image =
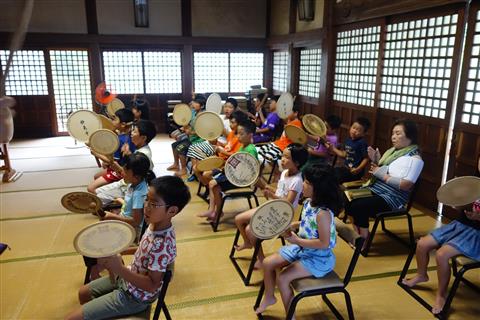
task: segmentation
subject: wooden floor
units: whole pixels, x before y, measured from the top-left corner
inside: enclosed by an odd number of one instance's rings
[[[0,319],[59,319],[78,305],[77,290],[82,283],[85,270],[82,258],[74,251],[72,240],[80,228],[97,221],[95,216],[69,213],[60,204],[61,195],[73,191],[84,191],[97,170],[96,163],[86,148],[75,144],[70,137],[53,138],[13,142],[10,147],[13,167],[25,173],[17,182],[0,185],[0,242],[9,244],[12,250],[4,252],[0,258]],[[216,234],[196,214],[207,209],[206,203],[194,195],[191,203],[174,220],[178,244],[178,255],[173,281],[168,291],[166,302],[174,319],[256,319],[252,309],[262,277],[258,271],[254,273],[252,286],[244,286],[228,257],[235,231],[233,224],[233,214],[248,208],[247,202],[239,200],[227,202],[225,216]],[[376,238],[371,251],[371,257],[360,258],[348,289],[351,295],[356,319],[428,319],[433,317],[396,284],[407,254],[407,249],[392,241],[380,232]],[[479,296],[462,284],[453,302],[451,319],[475,319],[480,313]],[[300,302],[296,319],[331,319],[335,318],[320,298],[309,298]],[[164,136],[158,136],[152,143],[156,175],[171,174],[164,169],[171,163],[170,141]],[[416,236],[427,233],[440,224],[425,210],[416,208],[412,211]],[[335,250],[337,258],[336,272],[343,276],[352,250],[340,239]],[[429,301],[433,301],[437,282],[433,258],[429,282],[418,291]],[[389,221],[390,228],[406,237],[406,222],[403,218]],[[285,316],[280,302],[265,314],[267,319],[280,319]],[[332,299],[344,315],[346,310],[342,296],[338,295]],[[467,278],[480,285],[480,272],[472,272]],[[263,246],[270,252],[278,249],[279,243],[267,243]],[[242,252],[244,268],[247,267],[249,252]],[[189,183],[193,195],[197,192],[197,183]]]

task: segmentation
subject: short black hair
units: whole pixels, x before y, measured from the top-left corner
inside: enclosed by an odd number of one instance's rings
[[[125,108],[121,108],[123,109],[120,109],[115,112],[115,117],[116,115],[119,119],[121,123],[128,123],[126,124],[133,122],[134,118],[133,112],[129,109]]]
[[[168,206],[174,206],[178,207],[179,212],[187,205],[191,198],[190,190],[189,190],[188,186],[184,183],[182,179],[176,176],[164,176],[153,179],[150,183],[150,186],[154,189],[157,196],[161,197]]]
[[[292,160],[296,165],[299,170],[304,166],[308,159],[309,155],[307,149],[302,145],[298,143],[293,143],[289,145],[288,144],[287,148],[291,153]]]
[[[204,107],[206,103],[206,99],[204,95],[202,94],[195,94],[194,99],[193,97],[193,101],[199,104],[202,108]]]
[[[364,132],[367,132],[371,125],[371,123],[369,119],[364,117],[359,117],[354,121],[361,125],[364,128]]]
[[[238,103],[236,99],[231,97],[229,97],[228,99],[227,97],[226,103],[228,103],[232,104],[234,108],[237,108],[238,107]]]
[[[277,102],[278,102],[278,101],[280,97],[280,95],[276,95],[272,97],[271,100],[273,100]]]
[[[266,94],[267,93],[261,93],[259,94],[258,94],[256,98],[260,101],[262,101]],[[267,97],[268,99],[268,96]]]
[[[254,122],[253,122],[248,119],[249,120],[244,121],[240,121],[238,124],[238,125],[243,127],[247,134],[254,134],[256,130],[256,126]]]
[[[327,117],[326,121],[331,129],[337,129],[341,126],[341,122],[342,122],[341,118],[335,115],[331,115]]]
[[[149,103],[146,99],[142,99],[138,98],[133,100],[132,101],[132,108],[134,108],[141,112],[141,119],[149,120]]]
[[[146,136],[146,144],[150,143],[151,140],[155,137],[157,132],[156,128],[153,122],[149,120],[139,119],[135,124],[135,126],[138,130],[140,135],[142,136]]]
[[[235,119],[235,120],[238,124],[246,121],[250,121],[247,114],[244,111],[240,110],[236,110],[231,114],[230,119]]]
[[[311,205],[314,207],[325,207],[330,209],[337,215],[341,210],[343,206],[343,199],[338,182],[334,174],[334,170],[331,166],[324,164],[316,163],[306,167],[303,172],[305,179],[313,186],[313,194],[311,200]]]
[[[146,155],[140,152],[139,152],[128,155],[126,158],[124,168],[132,171],[135,176],[145,179],[146,178],[149,171],[150,165],[150,161]]]
[[[407,119],[399,119],[394,122],[394,123],[391,129],[392,129],[391,132],[395,126],[399,125],[403,126],[405,134],[408,139],[410,139],[412,144],[417,144],[418,140],[418,131],[416,123],[414,121]]]
[[[298,106],[294,104],[292,108],[292,113],[296,113],[295,112],[299,113],[300,111],[300,110]]]

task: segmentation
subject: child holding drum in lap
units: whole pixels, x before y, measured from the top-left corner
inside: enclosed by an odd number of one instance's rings
[[[304,173],[303,192],[304,196],[308,198],[304,204],[301,216],[301,222],[292,223],[292,229],[299,227],[297,234],[290,230],[285,239],[292,244],[281,247],[279,252],[265,258],[263,263],[265,292],[263,300],[255,312],[259,314],[265,311],[267,307],[276,303],[274,292],[277,269],[283,269],[278,276],[278,285],[285,310],[288,310],[293,294],[290,284],[292,280],[311,276],[322,277],[329,273],[334,268],[335,260],[333,249],[336,243],[336,232],[334,220],[334,214],[339,212],[342,200],[338,183],[331,167],[320,164],[314,164],[305,169]]]
[[[174,228],[171,221],[173,217],[181,211],[189,201],[191,196],[188,188],[180,178],[172,176],[163,176],[152,181],[149,188],[144,210],[145,218],[149,225],[142,238],[139,246],[135,252],[134,259],[129,267],[124,266],[120,255],[97,259],[99,263],[117,276],[116,282],[112,284],[108,275],[81,287],[79,291],[79,298],[81,306],[69,314],[66,319],[70,320],[83,319],[98,319],[111,318],[138,313],[143,311],[155,301],[162,285],[163,276],[168,266],[173,263],[176,257],[176,245]]]
[[[217,214],[223,214],[218,210],[220,210],[222,198],[221,192],[237,188],[237,187],[227,180],[226,176],[223,171],[217,170],[213,170],[213,179],[209,183],[209,207],[206,212],[198,215],[200,217],[204,217],[210,220],[214,220]],[[255,131],[255,124],[248,120],[238,124],[237,135],[238,139],[242,146],[239,150],[239,152],[245,152],[249,153],[257,159],[259,158],[255,146],[251,143],[253,134]]]
[[[264,189],[264,195],[270,199],[284,199],[292,203],[293,207],[296,208],[303,188],[303,183],[302,174],[300,170],[307,160],[308,156],[308,152],[302,145],[293,143],[285,148],[281,160],[281,166],[284,170],[277,185],[276,191],[268,185]],[[249,221],[257,209],[254,208],[235,216],[235,223],[244,241],[243,245],[236,246],[236,250],[240,251],[244,249],[252,248],[257,240],[250,230]],[[260,267],[264,257],[262,250],[260,250],[258,256],[256,267]]]
[[[124,155],[125,144],[127,144],[131,152],[135,151],[135,145],[132,143],[130,133],[134,117],[131,110],[123,108],[116,111],[114,120],[113,121],[115,128],[118,132],[119,143],[119,147],[112,157],[120,166],[123,166],[125,162],[125,153]],[[112,169],[108,160],[104,162],[105,169],[94,175],[94,181],[89,184],[87,188],[88,191],[95,194],[95,190],[99,187],[122,179],[121,174]],[[99,156],[102,160],[106,160],[104,156]]]

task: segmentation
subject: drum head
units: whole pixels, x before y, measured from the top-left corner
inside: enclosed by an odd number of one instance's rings
[[[97,114],[102,124],[102,128],[105,129],[112,131],[115,131],[115,127],[111,119],[103,115],[99,114]]]
[[[216,156],[212,156],[204,159],[198,162],[196,168],[200,171],[210,171],[214,169],[220,169],[223,165],[225,163],[224,159],[221,158]]]
[[[132,226],[124,222],[120,221],[109,220],[95,223],[86,227],[79,232],[74,239],[74,246],[77,252],[84,256],[94,258],[99,258],[111,256],[121,252],[131,246],[136,237],[136,232]]]
[[[313,135],[315,135],[321,137],[325,136],[327,131],[326,126],[322,119],[321,120],[318,116],[311,114],[307,114],[303,116],[302,121],[303,125],[307,131]]]
[[[305,132],[300,128],[296,126],[291,125],[287,125],[284,129],[286,135],[292,142],[301,144],[303,145],[307,143],[307,136]]]
[[[278,199],[272,200],[265,203],[258,208],[252,217],[250,221],[251,230],[256,237],[260,239],[270,239],[285,232],[292,222],[294,215],[294,209],[291,203],[285,200]]]
[[[245,152],[237,152],[230,156],[227,160],[225,166],[225,174],[227,179],[234,185],[240,187],[246,187],[254,184],[257,179],[259,175],[260,169],[260,164],[256,158],[250,154]]]
[[[220,114],[222,110],[222,100],[220,95],[216,93],[211,93],[206,102],[206,110],[209,111],[213,112],[217,114]]]
[[[216,113],[209,111],[205,111],[198,114],[195,120],[194,127],[195,133],[201,138],[205,140],[214,140],[221,136],[223,132],[224,126],[223,121],[220,116]]]
[[[96,211],[102,208],[102,204],[100,199],[96,195],[86,192],[72,192],[64,195],[61,200],[61,203],[64,208],[72,212],[79,213],[91,213]]]
[[[453,206],[462,206],[467,205],[474,202],[475,200],[480,199],[480,178],[473,176],[462,176],[453,179],[447,182],[438,189],[437,193],[437,197],[438,201],[446,205]]]
[[[111,117],[113,117],[115,116],[115,112],[121,109],[125,108],[124,104],[120,99],[116,98],[115,98],[107,105],[106,109],[108,113]]]
[[[89,140],[89,144],[91,149],[96,152],[103,155],[110,155],[114,153],[119,147],[119,140],[117,134],[110,130],[104,129],[99,129],[92,133]]]
[[[187,104],[179,104],[175,105],[173,112],[173,119],[176,124],[181,126],[185,126],[188,125],[192,117],[192,112],[190,108]]]
[[[97,116],[97,114],[89,110],[77,110],[70,115],[67,120],[67,129],[70,135],[77,140],[83,142],[87,142],[91,134],[95,131],[102,128],[101,120]]]
[[[276,107],[276,111],[280,118],[285,119],[292,113],[293,107],[293,99],[292,95],[288,92],[286,92],[282,94],[277,102]]]

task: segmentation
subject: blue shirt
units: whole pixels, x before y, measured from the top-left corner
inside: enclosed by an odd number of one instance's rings
[[[360,138],[356,140],[352,140],[351,138],[347,138],[345,142],[345,150],[347,154],[345,160],[345,166],[355,168],[359,166],[363,159],[367,157],[367,152],[368,144],[364,138]]]
[[[131,139],[131,137],[129,133],[127,134],[120,134],[118,135],[119,143],[119,148],[115,152],[113,156],[120,166],[124,166],[126,159],[122,154],[121,150],[122,146],[126,143],[128,143],[130,152],[135,152],[136,148]]]
[[[124,198],[125,202],[122,208],[121,214],[126,217],[133,218],[133,214],[132,213],[133,209],[143,209],[145,200],[148,192],[148,183],[144,180],[134,187],[132,184],[128,184],[127,191]],[[140,234],[143,223],[143,214],[141,223],[137,227],[137,235]]]

